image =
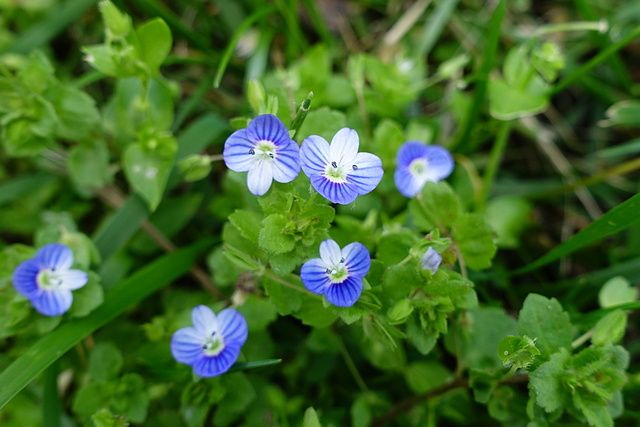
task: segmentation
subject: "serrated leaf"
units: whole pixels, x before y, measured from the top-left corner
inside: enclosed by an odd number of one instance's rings
[[[229,221],[239,230],[243,237],[254,243],[258,243],[259,236],[261,228],[260,224],[263,218],[261,214],[255,212],[243,210],[235,210],[229,217]]]
[[[548,360],[550,356],[563,348],[570,350],[573,336],[573,330],[568,313],[564,312],[559,302],[555,298],[549,299],[537,294],[529,294],[525,300],[523,307],[520,312],[518,323],[518,331],[521,336],[525,335],[535,340],[536,346],[541,352],[540,358]]]
[[[287,233],[287,229],[290,221],[282,214],[271,214],[262,221],[262,229],[260,230],[258,243],[261,248],[273,254],[280,254],[288,252],[294,249],[295,245],[295,239],[293,235]]]
[[[511,336],[507,336],[502,340],[498,346],[498,355],[503,362],[504,366],[508,368],[512,366],[521,369],[526,368],[533,363],[535,356],[539,355],[540,353],[532,339],[526,336],[521,337]]]
[[[562,388],[562,378],[566,370],[566,365],[570,357],[568,352],[564,347],[560,351],[552,355],[549,361],[542,364],[535,371],[530,374],[530,385],[536,396],[536,403],[549,412],[554,412],[564,407],[566,403],[566,397]]]

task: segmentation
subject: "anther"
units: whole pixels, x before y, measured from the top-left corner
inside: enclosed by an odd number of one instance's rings
[[[255,151],[254,149],[250,149],[249,152],[250,155],[255,155]]]
[[[344,263],[345,261],[345,259],[343,258],[341,258],[340,263]]]
[[[274,158],[274,154],[270,152],[269,154],[268,152],[269,157],[273,159]]]
[[[357,170],[358,168],[358,166],[357,165],[353,165],[352,168],[353,170]]]
[[[334,160],[331,164],[333,168],[337,168],[337,164]]]
[[[327,274],[331,274],[332,272],[332,270],[328,268],[327,267],[326,272]]]

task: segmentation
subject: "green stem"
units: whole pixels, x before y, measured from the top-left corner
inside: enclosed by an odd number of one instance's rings
[[[512,124],[512,121],[503,121],[500,125],[496,138],[496,140],[491,150],[489,161],[485,170],[482,187],[477,204],[477,212],[483,212],[495,177],[506,147]]]
[[[596,31],[603,32],[608,29],[607,23],[603,21],[580,21],[578,22],[570,22],[546,25],[541,27],[535,32],[535,36],[539,36],[552,33],[558,32],[581,31]]]
[[[598,54],[581,67],[563,78],[559,83],[554,86],[548,95],[554,95],[579,79],[587,73],[593,68],[604,61],[639,36],[640,36],[640,26],[638,26],[619,41],[609,45]]]
[[[316,299],[322,300],[322,296],[313,293],[309,291],[305,288],[302,288],[286,281],[280,278],[273,274],[269,271],[264,271],[263,275],[276,282],[295,290],[299,292],[304,293]]]
[[[367,386],[359,372],[344,343],[342,339],[338,333],[335,333],[336,341],[337,341],[339,350],[349,370],[361,391],[364,392],[368,392],[369,390]]]
[[[571,345],[572,349],[576,349],[586,342],[587,341],[592,337],[594,333],[594,329],[590,329],[582,335],[575,340],[573,341]]]
[[[59,394],[58,393],[57,380],[59,369],[59,361],[57,360],[43,372],[43,427],[61,427],[61,417],[62,407]]]

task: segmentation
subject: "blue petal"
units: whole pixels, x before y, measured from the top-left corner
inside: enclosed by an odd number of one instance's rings
[[[435,181],[440,181],[448,177],[452,172],[454,168],[454,159],[448,150],[440,146],[434,145],[427,147],[428,168],[430,172],[430,176],[433,176]]]
[[[211,309],[204,305],[197,305],[192,311],[192,320],[195,330],[203,337],[208,337],[214,332],[219,332],[219,320]]]
[[[173,357],[179,362],[189,365],[193,365],[198,358],[204,356],[203,347],[203,336],[193,327],[186,327],[175,332],[172,337],[170,346]]]
[[[395,184],[400,193],[404,196],[410,198],[416,196],[420,191],[424,184],[421,180],[416,179],[414,175],[410,173],[407,167],[403,166],[398,166],[394,174],[394,178]]]
[[[342,257],[342,253],[338,243],[331,239],[327,239],[320,243],[319,250],[322,261],[326,264],[327,267],[332,267],[337,265],[341,261]]]
[[[362,278],[355,276],[351,276],[341,283],[331,284],[326,290],[324,295],[331,304],[341,307],[349,307],[355,304],[355,303],[360,296],[363,288]]]
[[[359,145],[359,137],[356,131],[349,128],[343,128],[336,133],[333,138],[330,147],[329,157],[331,161],[335,161],[340,165],[345,165],[351,162],[357,156]]]
[[[275,116],[270,114],[266,114],[255,117],[250,123],[247,128],[247,138],[256,142],[262,140],[272,141],[278,147],[288,145],[291,141],[290,137],[285,125]]]
[[[348,204],[354,201],[358,195],[358,189],[355,184],[343,183],[337,183],[333,182],[321,175],[311,175],[310,179],[312,186],[324,197],[334,203],[343,204]]]
[[[422,269],[426,269],[430,271],[432,275],[436,273],[442,261],[442,257],[433,247],[429,247],[423,255],[421,259],[421,263]]]
[[[30,259],[25,261],[18,266],[14,272],[12,279],[14,287],[17,291],[28,299],[31,299],[35,297],[41,292],[37,282],[37,276],[40,270],[39,263],[37,259]]]
[[[87,284],[88,280],[88,274],[82,270],[70,269],[72,270],[63,271],[58,275],[62,281],[60,285],[60,289],[74,290],[78,289],[82,287]]]
[[[300,149],[300,154],[301,166],[305,174],[310,178],[314,175],[324,173],[330,162],[329,157],[329,143],[320,136],[312,135],[304,140]]]
[[[345,265],[347,266],[350,277],[351,276],[365,277],[369,270],[371,263],[370,255],[367,249],[362,243],[354,242],[344,247],[342,251],[342,256],[345,260]]]
[[[357,189],[358,195],[363,195],[368,193],[375,189],[380,182],[384,173],[381,159],[374,155],[369,153],[359,153],[353,161],[357,168],[348,174],[348,182],[356,185]],[[354,165],[347,165],[352,167]]]
[[[52,243],[44,246],[37,251],[35,258],[39,261],[42,268],[48,268],[58,270],[66,270],[70,268],[73,263],[73,254],[70,248],[62,244],[56,243]]]
[[[428,153],[428,146],[422,143],[415,141],[408,141],[401,146],[397,153],[396,161],[398,168],[403,167],[408,167],[411,162],[417,158],[426,157]]]
[[[31,302],[35,309],[42,314],[48,316],[57,316],[62,314],[69,310],[73,300],[71,291],[57,288],[59,289],[50,289],[44,290],[37,296],[31,299]]]
[[[316,258],[307,261],[302,266],[300,272],[300,276],[305,288],[316,294],[324,294],[326,289],[330,284],[330,280],[326,272],[327,266],[321,259]]]
[[[298,175],[300,171],[300,151],[298,145],[292,141],[281,148],[277,148],[276,157],[273,163],[273,179],[282,183],[292,182]]]
[[[193,365],[194,372],[201,377],[211,377],[219,375],[229,370],[229,369],[238,358],[240,351],[240,346],[231,344],[230,345],[226,345],[222,352],[215,356],[204,356],[198,359],[196,359]]]
[[[248,333],[248,325],[243,315],[235,309],[228,308],[219,312],[218,317],[220,324],[220,332],[224,340],[226,346],[233,345],[242,346],[246,341]]]
[[[255,148],[257,142],[248,139],[246,129],[242,129],[233,133],[225,142],[223,153],[223,158],[227,167],[232,170],[238,172],[244,172],[248,171],[255,160],[255,155],[250,154],[250,150]]]
[[[247,179],[248,188],[251,193],[257,196],[262,196],[268,191],[272,183],[273,178],[272,159],[259,159],[254,163],[249,171]]]

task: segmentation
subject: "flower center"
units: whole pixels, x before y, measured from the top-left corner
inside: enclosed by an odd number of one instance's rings
[[[344,282],[349,276],[349,272],[343,257],[338,264],[327,268],[326,272],[332,284],[336,284]]]
[[[256,147],[249,150],[249,155],[256,156],[256,160],[274,160],[277,154],[277,150],[275,145],[273,142],[266,140],[261,140],[256,143]]]
[[[37,274],[36,281],[40,288],[49,289],[53,289],[57,288],[62,285],[63,281],[59,273],[54,270],[56,269],[44,269]]]
[[[418,176],[422,176],[426,174],[428,170],[428,162],[426,159],[422,158],[417,158],[410,163],[409,167],[409,171],[414,175]]]
[[[349,173],[358,169],[358,166],[354,164],[350,168],[346,167],[346,169],[343,164],[339,164],[335,161],[333,161],[325,168],[324,176],[332,182],[341,184],[346,182]]]
[[[221,336],[214,331],[211,335],[204,340],[202,347],[206,356],[215,356],[219,354],[224,349],[225,345],[223,340]]]

